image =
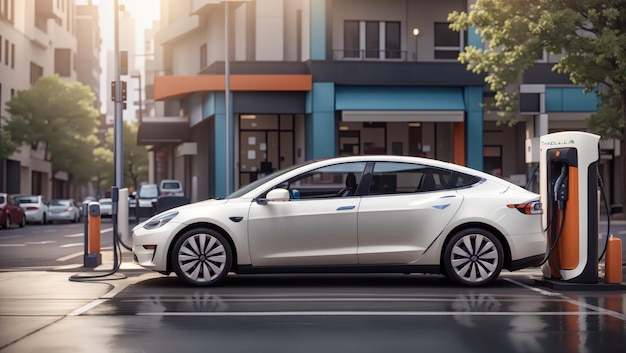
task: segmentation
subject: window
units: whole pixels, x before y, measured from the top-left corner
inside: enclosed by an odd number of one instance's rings
[[[466,187],[480,180],[480,178],[448,170],[429,167],[417,164],[390,162],[378,162],[374,167],[371,184],[370,185],[369,195],[399,194],[419,192],[427,192],[455,188]]]
[[[456,60],[464,45],[463,40],[463,33],[454,31],[449,28],[449,23],[440,23],[438,22],[434,24],[435,28],[434,33],[435,33],[434,44],[434,58],[439,59]]]
[[[43,67],[31,62],[30,69],[30,85],[35,84],[40,77],[43,76]]]
[[[10,62],[11,64],[11,68],[15,68],[15,45],[13,42],[11,45],[11,58]]]
[[[5,39],[4,52],[5,50],[5,65],[9,66],[9,57],[10,53],[9,48],[9,40],[7,39]]]
[[[71,53],[70,49],[55,49],[55,72],[59,74],[59,75],[63,77],[67,77],[71,75]]]
[[[205,43],[206,44],[202,44],[200,48],[200,70],[204,69],[207,65],[208,64],[207,51],[207,44]]]
[[[0,18],[12,24],[14,23],[14,7],[15,9],[14,2],[16,0],[0,0]]]
[[[358,185],[360,183],[366,163],[362,162],[356,163],[345,163],[324,167],[299,176],[288,181],[286,185],[277,186],[289,190],[292,199],[313,199],[355,196]]]
[[[399,59],[402,57],[400,41],[400,22],[370,21],[357,21],[351,20],[344,22],[344,39],[343,58],[378,60],[391,59]]]

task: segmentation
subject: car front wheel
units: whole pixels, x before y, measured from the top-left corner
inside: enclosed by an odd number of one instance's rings
[[[3,228],[8,229],[10,228],[11,224],[11,219],[9,215],[8,214],[5,218],[5,224],[2,225]]]
[[[501,244],[497,237],[490,232],[483,229],[475,228],[471,228],[459,232],[453,235],[448,242],[444,251],[443,258],[445,271],[448,277],[457,283],[466,286],[480,286],[488,284],[497,278],[503,266],[504,256]]]
[[[210,286],[215,285],[222,281],[228,274],[233,260],[232,250],[226,238],[216,231],[205,228],[201,228],[188,231],[176,240],[172,253],[171,261],[174,271],[180,280],[195,286]]]
[[[24,228],[26,225],[26,219],[25,215],[23,215],[21,221],[19,225],[20,228]]]

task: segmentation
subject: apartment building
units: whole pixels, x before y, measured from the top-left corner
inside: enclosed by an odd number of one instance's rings
[[[494,95],[486,89],[483,77],[467,71],[455,58],[465,45],[481,46],[481,39],[472,31],[457,33],[448,29],[447,16],[453,10],[467,10],[472,1],[462,0],[274,0],[233,1],[216,0],[162,0],[160,28],[155,39],[164,74],[154,78],[154,100],[164,103],[163,111],[143,121],[139,128],[138,141],[152,146],[154,179],[176,178],[193,187],[192,198],[224,197],[231,191],[276,170],[310,159],[357,154],[385,154],[416,155],[448,161],[487,171],[522,184],[528,181],[538,160],[534,143],[541,134],[563,130],[585,130],[584,119],[597,110],[595,95],[585,95],[581,87],[572,86],[567,76],[552,72],[551,67],[558,58],[539,54],[536,65],[525,74],[521,87],[524,94],[519,124],[513,127],[498,126],[494,115],[485,113],[480,106]],[[604,141],[601,170],[614,195],[618,187],[613,166],[617,151],[614,141]]]
[[[80,78],[96,92],[100,92],[98,87],[100,67],[98,62],[100,41],[97,19],[97,13],[93,9],[79,10],[74,0],[0,0],[0,81],[0,106],[2,117],[0,124],[5,124],[9,117],[6,111],[6,104],[17,91],[29,89],[41,76],[57,73],[63,80],[74,81]],[[26,145],[22,147],[6,160],[0,160],[0,191],[16,194],[42,194],[48,198],[66,196],[73,192],[69,174],[62,171],[53,174],[50,162],[45,160],[44,147],[40,145],[36,148]],[[79,46],[83,47],[87,54],[83,55],[83,49],[79,52]],[[80,26],[80,40],[76,37]]]

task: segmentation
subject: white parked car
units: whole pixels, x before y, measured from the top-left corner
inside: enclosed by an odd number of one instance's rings
[[[102,198],[98,200],[98,201],[100,208],[100,216],[103,217],[112,217],[112,199],[110,198]]]
[[[181,181],[172,179],[165,179],[161,180],[159,188],[159,195],[162,196],[170,195],[173,196],[184,196],[183,186]]]
[[[77,223],[81,218],[81,212],[80,208],[77,204],[74,199],[52,199],[49,204],[48,222],[61,221],[68,221],[72,223]]]
[[[30,223],[35,223],[44,224],[48,223],[48,213],[49,215],[48,206],[49,202],[44,196],[40,195],[35,195],[25,196],[17,196],[16,199],[19,203],[21,207],[25,210],[26,221]]]
[[[216,285],[230,273],[344,272],[441,273],[457,283],[468,286],[486,285],[496,279],[503,268],[512,271],[541,264],[546,252],[546,241],[541,222],[542,207],[538,195],[497,177],[465,167],[425,158],[397,156],[351,156],[312,161],[274,173],[247,185],[223,199],[206,200],[165,211],[134,227],[132,233],[135,262],[146,268],[166,274],[172,271],[184,282],[198,286]]]

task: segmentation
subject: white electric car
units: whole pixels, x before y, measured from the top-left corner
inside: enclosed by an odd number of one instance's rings
[[[546,252],[546,240],[541,221],[542,208],[538,195],[494,176],[461,166],[424,158],[397,156],[351,156],[312,161],[274,173],[243,187],[225,198],[208,200],[175,208],[156,215],[132,229],[134,261],[143,267],[166,274],[174,271],[181,280],[196,286],[216,285],[230,273],[308,273],[353,272],[441,273],[457,283],[468,286],[486,285],[497,278],[503,268],[512,271],[540,264]]]

